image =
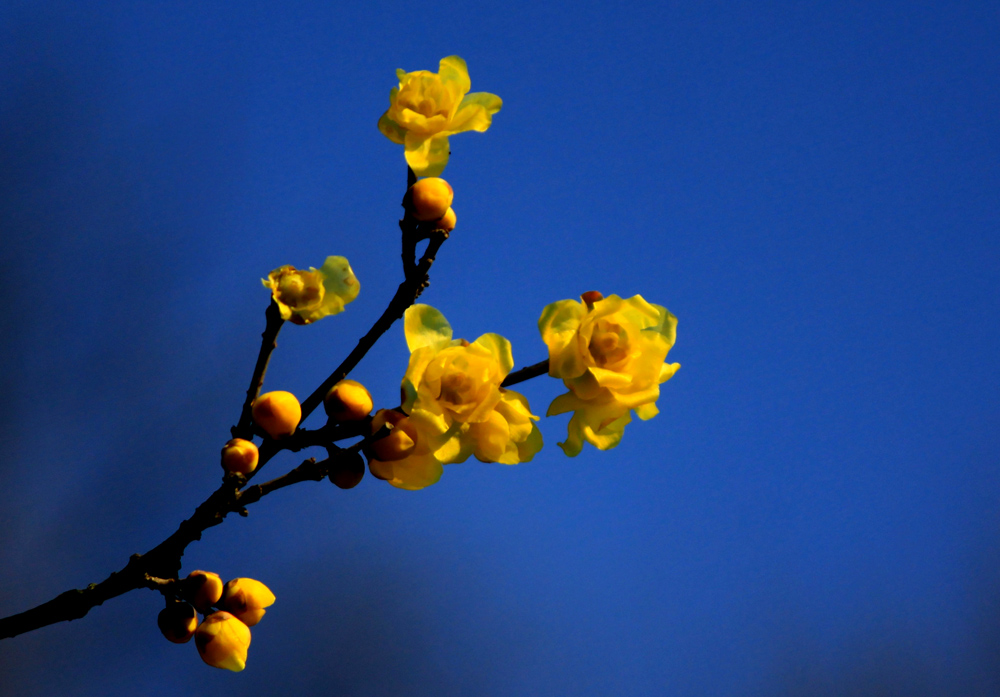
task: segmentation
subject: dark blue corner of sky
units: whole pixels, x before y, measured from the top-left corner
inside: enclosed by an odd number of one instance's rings
[[[258,280],[278,265],[319,266],[328,254],[347,255],[363,286],[359,299],[340,316],[283,331],[265,386],[305,396],[337,365],[381,311],[401,280],[397,222],[405,181],[403,152],[375,129],[399,68],[436,70],[439,58],[457,53],[469,64],[473,90],[497,93],[505,101],[489,132],[455,135],[446,176],[455,188],[458,227],[439,255],[423,300],[441,309],[461,338],[493,331],[510,338],[519,367],[546,357],[535,323],[544,305],[594,289],[662,304],[678,316],[677,376],[662,386],[659,417],[630,424],[618,449],[564,457],[565,416],[541,420],[546,446],[533,462],[513,467],[473,462],[448,467],[439,484],[414,494],[369,477],[348,493],[324,483],[285,488],[189,547],[183,567],[263,580],[279,599],[253,634],[248,667],[239,675],[204,667],[193,646],[169,645],[157,632],[158,594],[142,591],[110,601],[83,619],[0,642],[0,695],[398,695],[935,696],[1000,694],[1000,292],[1000,9],[992,2],[515,2],[511,3],[9,2],[0,9],[0,615],[12,614],[103,577],[164,538],[218,484],[218,451],[236,417],[254,363],[268,297]],[[354,371],[382,406],[394,406],[409,353],[397,325]],[[522,386],[538,415],[562,389],[541,377]],[[277,474],[299,462],[288,456],[269,464]]]

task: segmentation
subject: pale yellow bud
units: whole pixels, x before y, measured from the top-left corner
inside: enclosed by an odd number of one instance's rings
[[[237,672],[242,671],[245,667],[248,649],[251,639],[251,634],[247,625],[228,612],[220,611],[207,616],[195,632],[195,643],[203,661],[211,666]]]
[[[410,205],[413,216],[419,221],[433,221],[441,219],[446,213],[453,201],[453,190],[450,184],[443,179],[436,177],[429,177],[416,182],[410,189]]]
[[[252,412],[254,422],[272,438],[276,439],[290,435],[294,433],[302,417],[301,405],[294,395],[285,391],[272,391],[259,396],[254,402]]]
[[[172,602],[159,613],[157,620],[158,627],[165,638],[174,643],[185,643],[191,639],[198,625],[196,610],[192,605],[184,602]]]
[[[222,468],[231,473],[248,474],[256,469],[259,459],[259,452],[257,446],[252,442],[244,439],[236,438],[227,442],[222,450],[221,459]]]
[[[229,612],[248,626],[255,626],[265,614],[265,609],[274,603],[275,597],[268,587],[257,580],[246,578],[237,578],[226,582],[221,605]]]
[[[188,575],[188,587],[187,598],[201,614],[208,614],[213,606],[221,599],[223,590],[223,583],[217,573],[195,570]]]
[[[331,388],[324,399],[324,407],[331,421],[338,422],[359,421],[368,416],[373,408],[373,401],[370,393],[362,384],[353,380],[346,379],[340,381]]]

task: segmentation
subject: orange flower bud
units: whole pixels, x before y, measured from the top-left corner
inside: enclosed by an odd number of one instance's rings
[[[396,461],[404,458],[414,450],[416,443],[416,432],[408,424],[406,415],[396,411],[383,409],[377,412],[371,426],[371,433],[375,433],[385,425],[392,429],[388,435],[371,443],[370,448],[376,459],[382,461]]]
[[[324,399],[324,407],[331,421],[337,422],[358,421],[368,416],[373,408],[373,401],[370,393],[362,384],[353,380],[346,379],[340,381],[331,388]]]
[[[591,290],[581,294],[581,300],[585,303],[588,308],[592,309],[595,303],[603,299],[605,297],[598,291]]]
[[[429,177],[416,182],[410,189],[410,210],[416,219],[422,221],[435,221],[443,217],[453,202],[453,190],[450,184],[443,179],[436,177]]]
[[[223,469],[230,473],[248,474],[256,468],[259,460],[259,454],[257,446],[253,442],[240,438],[236,438],[227,442],[222,450],[221,461]]]
[[[290,435],[294,433],[302,417],[301,405],[294,395],[285,391],[272,391],[259,396],[254,402],[252,409],[253,421],[272,438],[276,439]]]
[[[275,597],[268,587],[256,580],[247,578],[236,578],[227,582],[223,591],[222,606],[249,627],[257,624],[265,613],[265,609],[274,603]]]
[[[449,207],[444,215],[436,224],[436,228],[444,231],[445,232],[451,232],[456,227],[457,218],[453,208]]]
[[[251,634],[247,625],[228,612],[220,611],[207,616],[195,632],[195,643],[203,661],[211,666],[237,672],[242,671],[245,667],[248,649],[251,639]]]
[[[217,573],[196,570],[187,575],[189,580],[187,598],[200,613],[205,614],[210,613],[212,606],[216,604],[222,596],[223,588],[223,583]]]
[[[342,489],[350,489],[358,485],[363,478],[365,471],[365,464],[362,456],[358,453],[353,453],[349,455],[341,455],[334,466],[329,473],[328,477],[332,483]]]
[[[198,624],[195,608],[186,602],[172,602],[158,614],[157,624],[163,636],[173,643],[187,643],[194,634]]]

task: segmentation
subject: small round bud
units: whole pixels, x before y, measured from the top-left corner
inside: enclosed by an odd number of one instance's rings
[[[164,637],[174,643],[186,643],[192,638],[198,625],[197,614],[194,607],[188,603],[182,602],[171,602],[167,607],[161,610],[157,618],[157,624]]]
[[[186,597],[197,610],[203,614],[210,614],[212,607],[222,598],[223,583],[217,573],[195,570],[188,575],[188,580]]]
[[[285,391],[273,391],[261,395],[254,401],[252,409],[253,421],[272,438],[276,439],[291,435],[296,429],[302,417],[301,405],[294,395]]]
[[[256,469],[259,459],[259,452],[257,446],[252,442],[238,437],[227,442],[222,450],[221,461],[223,469],[230,473],[248,474]]]
[[[341,454],[338,458],[328,477],[332,483],[342,489],[349,489],[353,488],[359,484],[363,478],[365,471],[365,464],[362,456],[358,453],[352,453],[348,454]]]
[[[338,422],[358,421],[367,417],[373,409],[373,402],[370,392],[361,384],[353,380],[346,379],[340,381],[331,388],[324,399],[324,407],[331,421]]]
[[[457,218],[453,209],[450,206],[442,218],[436,222],[436,228],[444,231],[445,232],[452,232],[456,226]]]
[[[436,177],[429,177],[418,181],[410,188],[410,210],[416,219],[422,221],[435,221],[441,219],[446,213],[453,201],[453,190],[450,184],[443,179]]]
[[[371,430],[373,434],[379,431],[384,425],[392,429],[388,435],[371,443],[370,448],[375,459],[383,461],[394,461],[403,459],[414,450],[416,443],[416,432],[408,424],[406,415],[396,411],[383,409],[378,411],[372,422]]]
[[[225,585],[221,605],[234,616],[248,626],[255,626],[265,614],[265,609],[274,603],[275,597],[268,587],[257,580],[246,578],[238,578],[228,581]]]
[[[581,294],[581,299],[586,304],[589,309],[592,309],[595,303],[603,299],[605,297],[598,291],[591,290]]]
[[[248,649],[251,639],[251,634],[247,625],[228,612],[220,611],[207,616],[195,632],[195,642],[202,660],[211,666],[237,672],[242,671],[245,667]]]

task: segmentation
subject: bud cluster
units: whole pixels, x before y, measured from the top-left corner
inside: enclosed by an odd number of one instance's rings
[[[163,636],[173,643],[187,643],[193,637],[199,653],[204,662],[211,666],[238,672],[244,670],[251,637],[249,627],[256,625],[275,600],[274,594],[261,582],[247,578],[235,578],[223,584],[220,576],[212,572],[197,570],[191,572],[186,579],[178,584],[178,597],[167,598],[167,606],[158,614],[157,623]],[[200,612],[204,617],[199,624],[197,616]]]

